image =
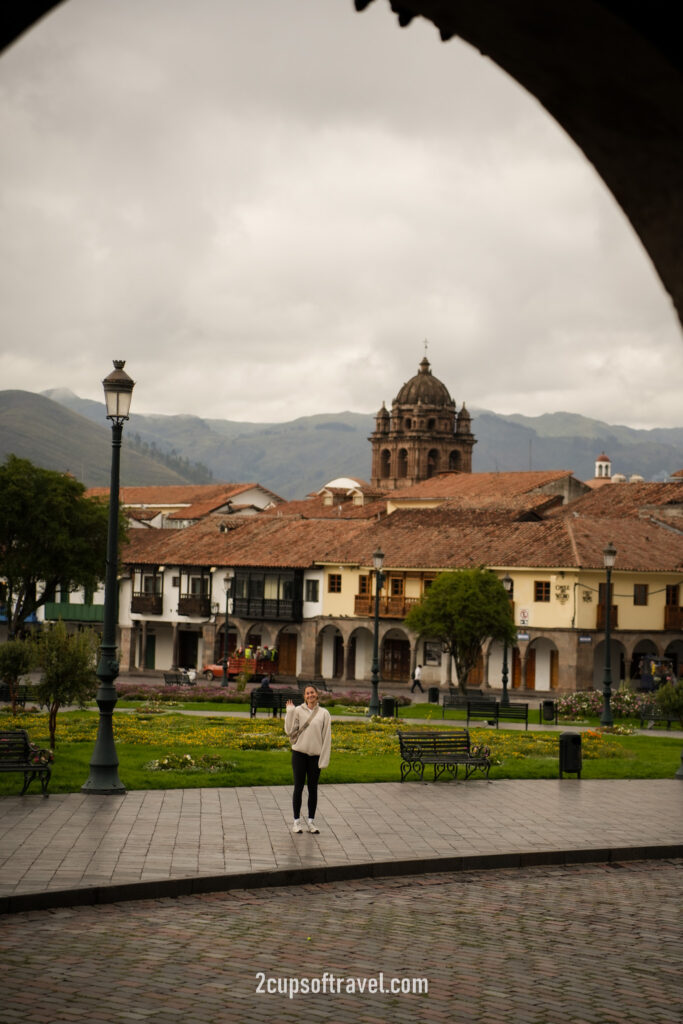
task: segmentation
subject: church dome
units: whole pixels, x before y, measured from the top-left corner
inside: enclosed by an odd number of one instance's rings
[[[445,385],[432,374],[429,361],[425,355],[420,364],[419,372],[402,386],[394,401],[401,405],[415,405],[419,402],[424,405],[453,407],[453,401]]]

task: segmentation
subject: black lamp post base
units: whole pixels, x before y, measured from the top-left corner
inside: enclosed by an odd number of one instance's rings
[[[117,776],[115,780],[111,779],[108,771],[99,773],[93,773],[90,778],[86,781],[81,788],[82,793],[99,795],[126,795],[126,789],[120,781]]]

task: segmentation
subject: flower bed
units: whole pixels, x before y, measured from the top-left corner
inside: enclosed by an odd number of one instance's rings
[[[602,692],[598,690],[581,691],[558,698],[558,712],[560,717],[567,719],[582,719],[599,716],[603,709],[604,700]],[[612,694],[610,705],[614,717],[638,718],[643,705],[651,703],[653,697],[626,690],[615,690]]]

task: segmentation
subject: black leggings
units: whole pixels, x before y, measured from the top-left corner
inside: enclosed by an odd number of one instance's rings
[[[292,765],[294,781],[293,804],[293,812],[295,821],[300,817],[304,783],[308,788],[308,818],[314,819],[317,806],[317,797],[318,783],[321,770],[318,765],[319,755],[310,755],[292,750]]]

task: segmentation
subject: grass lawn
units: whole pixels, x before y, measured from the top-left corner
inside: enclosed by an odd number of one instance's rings
[[[290,750],[280,721],[263,717],[257,720],[214,717],[197,718],[168,713],[115,715],[115,732],[121,782],[129,789],[166,789],[211,786],[251,786],[291,784]],[[671,778],[680,765],[682,740],[665,736],[613,736],[591,731],[582,735],[583,767],[582,778]],[[325,770],[325,781],[334,783],[400,781],[400,761],[395,722],[370,723],[362,721],[335,723],[333,731],[333,752],[330,766]],[[494,763],[490,779],[558,778],[559,733],[473,728],[473,742],[489,745]],[[57,740],[50,792],[77,792],[88,777],[99,717],[91,712],[61,712],[58,719]],[[0,728],[26,728],[34,744],[48,746],[47,715],[34,713],[16,716],[1,712]],[[178,759],[188,756],[197,763],[203,757],[219,763],[216,769],[153,770],[151,762]],[[0,776],[0,794],[17,794],[21,788],[21,776],[4,774]],[[30,792],[39,791],[36,782]]]

